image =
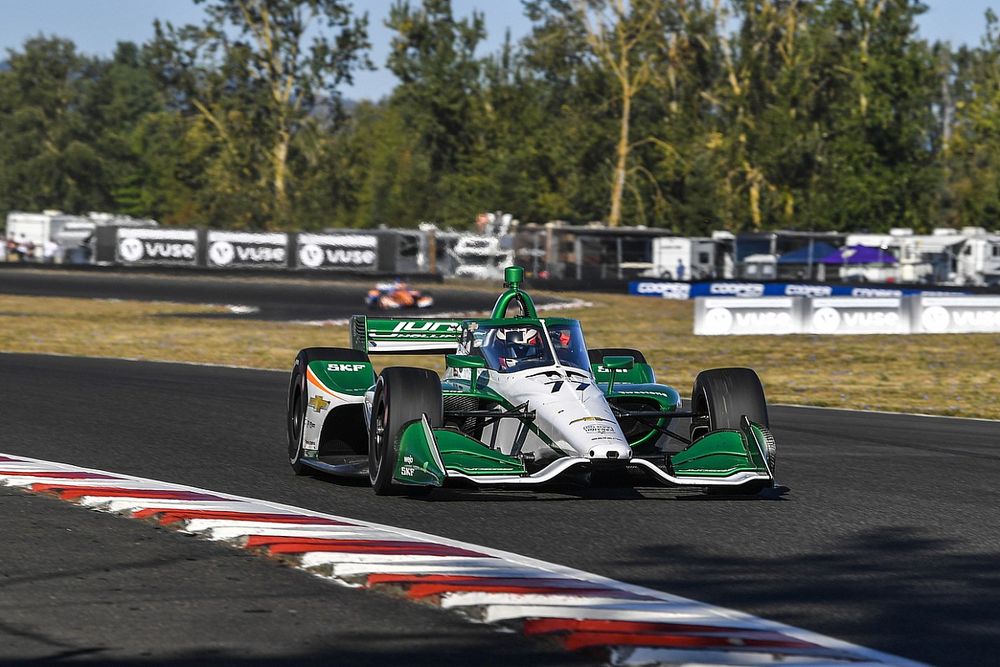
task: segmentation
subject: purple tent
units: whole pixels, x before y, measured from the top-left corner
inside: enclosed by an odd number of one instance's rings
[[[820,264],[837,265],[887,264],[897,264],[896,258],[889,252],[880,248],[856,245],[843,248],[818,260]]]

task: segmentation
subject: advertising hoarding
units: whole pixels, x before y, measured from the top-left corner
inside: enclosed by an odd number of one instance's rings
[[[209,230],[206,237],[207,248],[206,261],[210,268],[286,268],[288,264],[288,235],[283,233],[266,233],[232,232]]]
[[[297,247],[298,266],[303,269],[318,270],[337,270],[373,271],[377,269],[378,258],[378,236],[371,234],[304,234],[298,234]]]
[[[135,228],[119,227],[116,231],[116,262],[128,265],[162,264],[185,265],[196,266],[198,259],[198,232],[194,230],[187,230],[152,228]]]

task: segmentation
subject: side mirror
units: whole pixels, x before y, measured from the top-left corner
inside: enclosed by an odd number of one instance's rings
[[[447,368],[460,369],[470,369],[471,390],[475,391],[478,382],[479,370],[486,367],[486,362],[483,357],[476,355],[451,354],[446,356],[445,360]]]
[[[607,396],[612,393],[614,385],[616,373],[623,370],[627,371],[634,368],[634,358],[631,356],[608,356],[602,358],[602,365],[610,370],[611,374],[607,389]]]
[[[480,369],[486,367],[485,359],[480,356],[474,355],[448,354],[445,359],[446,363],[446,367],[457,369]]]
[[[612,371],[625,370],[631,370],[634,366],[634,358],[631,356],[608,356],[602,358],[602,365]]]

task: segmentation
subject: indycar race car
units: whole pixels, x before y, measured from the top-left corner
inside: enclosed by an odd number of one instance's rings
[[[431,295],[412,288],[405,282],[398,280],[390,282],[376,284],[375,288],[369,290],[365,300],[366,305],[371,309],[384,310],[391,310],[407,308],[413,308],[422,309],[431,307],[435,301]]]
[[[367,476],[376,494],[417,493],[449,485],[495,486],[540,484],[558,477],[632,479],[637,470],[664,484],[746,494],[774,486],[775,441],[768,429],[767,407],[759,378],[750,368],[727,368],[702,371],[695,380],[690,409],[684,410],[679,392],[657,382],[641,351],[627,349],[587,349],[579,321],[560,317],[540,318],[529,295],[520,288],[524,270],[513,266],[505,270],[505,288],[487,319],[351,318],[351,348],[305,348],[298,353],[292,369],[287,403],[288,460],[298,475],[318,470],[333,474]],[[445,378],[425,369],[397,366],[375,373],[368,354],[445,354]],[[690,426],[683,434],[671,429],[673,420],[690,419]],[[672,439],[682,444],[680,452],[668,453],[664,445]]]

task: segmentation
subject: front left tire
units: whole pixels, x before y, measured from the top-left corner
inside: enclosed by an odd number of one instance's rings
[[[428,487],[400,487],[394,484],[392,478],[397,465],[399,450],[399,437],[403,429],[414,420],[420,420],[425,414],[432,429],[443,425],[443,403],[440,379],[434,372],[424,369],[404,367],[390,367],[383,370],[377,381],[373,399],[369,439],[369,477],[376,495],[390,495],[400,492],[419,493]]]

